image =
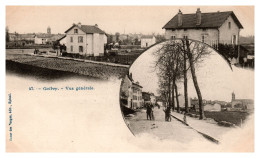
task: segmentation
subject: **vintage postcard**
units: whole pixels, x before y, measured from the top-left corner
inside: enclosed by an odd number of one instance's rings
[[[254,79],[255,63],[254,6],[6,6],[6,33],[5,38],[6,60],[6,152],[254,152],[255,136],[255,110]]]

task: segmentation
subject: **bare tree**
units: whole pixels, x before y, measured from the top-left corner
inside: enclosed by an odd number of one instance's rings
[[[186,50],[189,62],[191,74],[192,76],[194,87],[196,91],[199,103],[199,111],[200,115],[199,119],[204,119],[205,117],[204,112],[204,108],[201,91],[200,90],[197,77],[196,75],[195,64],[200,62],[202,59],[204,57],[210,53],[208,50],[208,46],[200,42],[196,41],[192,41],[190,42],[186,37],[185,41],[186,45]]]
[[[175,99],[176,97],[177,109],[178,113],[180,110],[179,102],[177,95],[175,88],[177,87],[176,85],[176,81],[181,78],[180,75],[182,74],[180,67],[180,55],[179,55],[181,50],[180,47],[181,46],[179,42],[175,41],[167,41],[159,51],[157,51],[158,59],[156,63],[156,67],[159,68],[159,72],[158,74],[159,78],[164,78],[164,82],[167,78],[168,91],[168,95],[169,105],[173,108],[171,109],[175,110]]]
[[[209,52],[206,45],[198,41],[191,40],[185,39],[177,40],[173,40],[165,42],[161,49],[157,52],[158,59],[156,63],[156,67],[160,69],[158,74],[159,78],[163,78],[167,85],[167,96],[169,101],[169,105],[171,105],[174,111],[175,107],[175,99],[176,97],[177,112],[180,112],[180,107],[178,97],[178,87],[176,83],[183,79],[184,83],[185,110],[185,113],[188,113],[188,95],[187,74],[189,69],[190,71],[195,89],[198,97],[199,103],[200,119],[204,119],[204,109],[202,99],[202,95],[199,87],[198,80],[196,74],[195,68],[197,64],[201,62],[204,56],[210,53]]]
[[[185,113],[188,113],[189,112],[188,105],[188,92],[187,88],[188,90],[187,79],[187,70],[188,72],[187,67],[187,58],[185,46],[185,42],[186,41],[182,40],[183,50],[183,69],[184,85],[184,92],[185,108]]]

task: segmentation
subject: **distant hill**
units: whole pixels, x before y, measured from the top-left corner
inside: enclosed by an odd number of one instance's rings
[[[239,41],[240,44],[254,44],[254,36],[249,36],[243,37],[245,36],[240,36]]]

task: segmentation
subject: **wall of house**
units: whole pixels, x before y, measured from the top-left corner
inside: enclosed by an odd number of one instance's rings
[[[35,37],[35,41],[34,39],[35,44],[46,44],[47,40],[48,39],[46,39]]]
[[[105,34],[93,33],[95,34],[87,34],[81,30],[77,27],[79,26],[76,26],[66,33],[66,42],[67,52],[70,53],[79,53],[79,46],[83,46],[83,52],[79,54],[88,56],[91,55],[97,56],[104,55],[104,44],[106,43],[107,39]],[[78,37],[81,36],[83,37],[83,42],[81,43],[78,42]],[[74,33],[74,29],[78,28],[77,29],[78,29],[78,33],[76,34]],[[73,42],[70,41],[71,37],[73,38]],[[73,46],[73,51],[71,51],[71,46]]]
[[[87,36],[87,49],[86,52],[87,50],[87,55],[89,55],[93,56],[94,55],[93,48],[93,34],[87,34],[86,38]]]
[[[139,108],[141,107],[143,103],[142,100],[143,102],[142,95],[142,88],[138,87],[139,86],[132,85],[132,91],[131,89],[132,95],[131,93],[132,99],[131,97],[133,105],[133,109]]]
[[[80,53],[82,55],[86,55],[87,51],[87,37],[85,33],[76,26],[68,32],[66,34],[66,42],[67,52],[70,53],[79,53],[79,47],[79,46],[83,46],[83,52]],[[83,37],[83,42],[81,43],[78,42],[78,37],[81,36]],[[78,29],[78,33],[74,34],[74,29],[78,28],[76,29]],[[73,51],[71,51],[71,46],[73,46]],[[71,42],[71,37],[73,38],[73,42]]]
[[[240,30],[236,24],[231,16],[230,15],[227,19],[222,25],[219,29],[220,33],[219,37],[220,43],[231,44],[232,44],[232,39],[233,35],[237,35],[236,36],[235,44],[238,44],[239,30]],[[228,25],[229,21],[231,23],[231,27],[230,29]]]
[[[156,43],[156,41],[155,37],[151,38],[142,38],[141,41],[141,47],[143,48],[148,47]]]
[[[104,43],[105,39],[105,34],[94,33],[93,36],[93,50],[94,56],[100,56],[104,55],[104,47],[105,41]]]
[[[218,30],[216,29],[204,29],[206,30],[200,29],[188,29],[184,31],[184,29],[176,30],[173,31],[168,29],[165,32],[165,37],[166,39],[170,39],[174,37],[172,36],[175,36],[175,38],[184,38],[182,37],[187,36],[189,40],[190,39],[197,40],[202,42],[202,36],[204,36],[204,42],[210,45],[217,43],[218,39]]]

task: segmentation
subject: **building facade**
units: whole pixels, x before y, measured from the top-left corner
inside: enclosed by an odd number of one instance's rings
[[[50,43],[51,43],[51,39],[53,35],[44,33],[45,34],[36,34],[35,37],[34,42],[35,40],[35,44],[40,44],[44,45]]]
[[[197,40],[211,45],[222,43],[223,44],[239,44],[239,35],[240,31],[243,27],[235,15],[232,11],[224,12],[202,13],[199,8],[195,14],[184,14],[179,10],[178,14],[177,14],[162,28],[165,29],[165,38],[167,39],[182,38],[186,37],[189,39]]]
[[[141,39],[141,48],[144,48],[149,47],[154,44],[156,43],[156,40],[155,36],[151,35],[145,35],[147,36],[142,36]]]
[[[121,87],[121,93],[124,93],[124,98],[122,95],[121,97],[127,100],[127,102],[125,106],[132,109],[136,109],[142,107],[144,103],[142,96],[142,87],[138,82],[134,82],[134,81],[131,76],[131,73],[130,75],[126,75],[126,76],[123,81]]]
[[[104,31],[102,31],[96,24],[95,26],[89,25],[81,25],[81,23],[76,24],[78,25],[75,24],[66,31],[65,30],[66,36],[66,42],[67,52],[70,53],[79,53],[80,55],[93,56],[100,56],[104,55],[104,46],[107,42],[107,37]]]

